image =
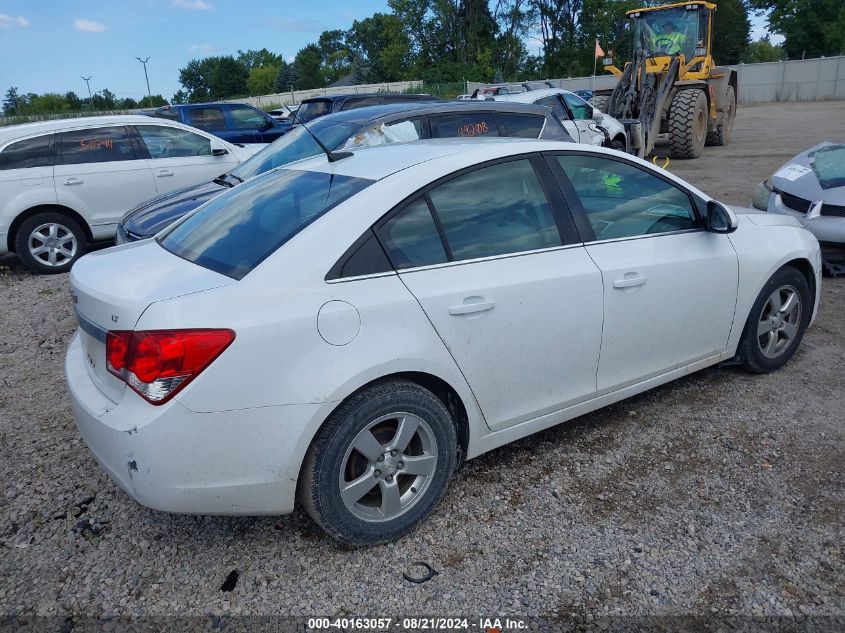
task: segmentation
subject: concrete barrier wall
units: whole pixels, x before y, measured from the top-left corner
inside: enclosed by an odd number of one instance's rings
[[[228,102],[245,103],[259,108],[277,104],[286,105],[299,103],[304,99],[318,96],[338,94],[386,92],[403,92],[410,89],[417,90],[423,90],[423,81],[404,81],[402,82],[392,82],[373,84],[365,84],[332,88],[324,88],[308,90],[298,90],[266,95],[227,100]]]
[[[732,67],[738,71],[739,103],[790,102],[834,100],[845,99],[845,56],[754,64],[740,64]],[[615,76],[605,76],[556,79],[547,80],[555,87],[573,91],[583,89],[612,89],[616,82]],[[471,94],[474,89],[491,85],[472,82],[468,82],[468,90]],[[544,81],[527,82],[533,89],[548,87]],[[516,89],[521,89],[521,83],[503,84]]]

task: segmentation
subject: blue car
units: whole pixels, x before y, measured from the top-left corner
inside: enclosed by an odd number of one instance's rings
[[[280,122],[262,111],[250,105],[237,103],[200,103],[196,104],[162,106],[146,113],[150,116],[177,121],[208,132],[232,143],[271,143],[286,133],[291,127],[290,122]]]

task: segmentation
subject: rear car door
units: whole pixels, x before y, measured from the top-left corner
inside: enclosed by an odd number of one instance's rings
[[[524,157],[513,160],[501,161],[464,171],[422,193],[384,218],[375,230],[405,285],[412,291],[471,386],[489,426],[495,431],[593,397],[601,336],[602,292],[600,272],[578,241],[558,190],[547,181],[548,169],[540,159]]]
[[[586,251],[602,271],[604,288],[604,327],[597,388],[599,394],[624,387],[724,352],[733,322],[737,293],[738,259],[727,235],[705,231],[698,210],[699,204],[690,193],[657,172],[623,160],[585,153],[549,155],[549,165],[558,177],[585,243]]]
[[[278,123],[270,117],[259,110],[246,106],[231,105],[226,108],[228,117],[228,126],[232,133],[244,139],[234,142],[247,143],[269,143],[275,140],[285,132]],[[251,141],[246,139],[251,136]]]
[[[573,119],[572,115],[561,99],[559,95],[553,94],[542,98],[535,102],[535,104],[544,106],[552,110],[575,142],[582,142],[579,128]]]
[[[96,239],[112,238],[117,223],[126,211],[157,194],[151,170],[139,149],[132,140],[127,126],[120,125],[88,128],[64,132],[57,135],[59,145],[54,173],[57,202],[79,212],[88,222]]]
[[[140,142],[147,155],[147,163],[154,177],[157,193],[161,194],[209,181],[229,171],[239,164],[237,158],[230,153],[219,156],[212,155],[211,146],[211,139],[186,129],[151,123],[134,126]]]

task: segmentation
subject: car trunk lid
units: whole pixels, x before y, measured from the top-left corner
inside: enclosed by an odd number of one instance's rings
[[[133,330],[144,311],[152,303],[234,283],[232,279],[196,265],[171,254],[153,241],[145,241],[89,254],[78,261],[71,270],[70,280],[74,306],[79,323],[79,334],[85,357],[86,369],[92,380],[109,399],[117,403],[124,393],[125,383],[108,371],[106,361],[106,333],[111,330]]]

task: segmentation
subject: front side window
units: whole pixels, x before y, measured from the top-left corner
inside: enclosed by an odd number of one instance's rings
[[[506,254],[558,246],[562,244],[553,213],[536,174],[529,160],[521,159],[478,169],[449,181],[431,190],[429,195],[441,223],[454,260],[462,260]]]
[[[165,233],[158,241],[161,246],[175,255],[209,269],[236,279],[241,279],[261,262],[309,224],[335,206],[372,184],[371,180],[310,171],[283,170],[230,190],[220,195]]]
[[[479,137],[499,137],[498,128],[493,114],[482,112],[467,112],[430,117],[431,125],[431,134],[433,138],[443,138],[464,137],[468,138]]]
[[[560,120],[565,121],[569,120],[570,116],[560,99],[558,95],[550,95],[535,102],[537,105],[541,105],[550,109],[554,113],[555,113]]]
[[[61,163],[66,165],[71,164],[96,163],[132,160],[136,158],[127,130],[124,126],[92,128],[61,133]]]
[[[42,136],[23,140],[10,144],[0,154],[0,170],[53,166],[53,134]]]
[[[204,107],[202,108],[192,108],[188,110],[188,116],[190,121],[190,125],[203,130],[223,130],[227,128],[222,108],[216,107]]]
[[[230,113],[233,123],[234,129],[261,129],[266,127],[268,121],[262,113],[250,108],[231,108]]]
[[[381,226],[380,236],[394,266],[400,269],[443,263],[447,261],[447,256],[431,212],[424,198],[420,198],[405,207]]]
[[[621,238],[692,229],[697,227],[696,217],[688,194],[655,175],[627,163],[594,156],[563,155],[556,157],[572,186],[594,231],[597,240]]]
[[[545,121],[545,117],[534,115],[513,114],[501,113],[498,116],[502,129],[502,135],[508,137],[531,138],[538,138],[543,128]]]
[[[352,125],[335,123],[327,125],[317,121],[306,130],[304,126],[296,127],[244,162],[230,173],[241,180],[247,179],[292,162],[320,154],[322,150],[311,135],[316,135],[324,145],[333,150],[346,141],[359,129],[357,125]]]
[[[209,139],[184,129],[162,126],[142,125],[137,127],[139,133],[152,159],[165,158],[203,156],[210,156],[212,153]]]
[[[592,118],[592,107],[585,101],[576,95],[565,93],[562,95],[573,114],[574,120],[584,120]]]

